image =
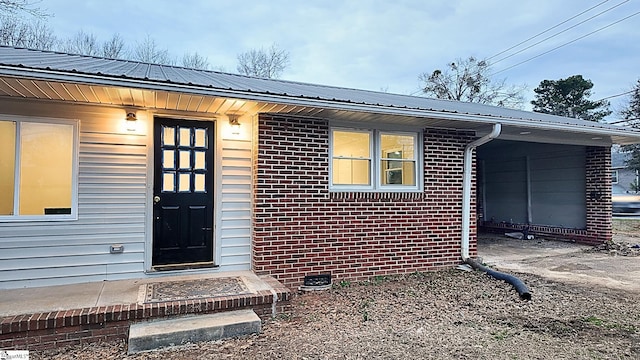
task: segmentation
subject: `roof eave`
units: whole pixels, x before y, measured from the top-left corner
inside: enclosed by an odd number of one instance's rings
[[[232,89],[226,89],[168,82],[159,82],[151,80],[126,78],[119,78],[105,75],[78,73],[72,73],[47,69],[41,69],[0,65],[0,75],[21,78],[45,81],[65,82],[104,86],[127,87],[149,90],[183,92],[192,94],[222,97],[228,97],[245,100],[268,102],[291,105],[325,108],[335,110],[364,112],[391,115],[458,121],[466,121],[490,125],[497,123],[504,125],[538,129],[563,131],[604,136],[620,139],[618,144],[636,143],[640,142],[640,132],[631,134],[625,129],[607,129],[596,127],[588,127],[572,124],[554,123],[531,119],[499,117],[479,114],[468,114],[433,110],[406,108],[313,98],[299,97],[283,94],[264,93]]]

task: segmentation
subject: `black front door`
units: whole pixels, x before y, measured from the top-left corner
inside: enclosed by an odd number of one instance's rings
[[[213,238],[214,200],[213,192],[214,122],[180,120],[163,118],[154,118],[154,160],[155,158],[153,213],[153,266],[174,265],[213,265]]]

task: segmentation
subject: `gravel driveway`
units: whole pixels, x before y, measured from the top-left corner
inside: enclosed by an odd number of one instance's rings
[[[511,286],[480,273],[457,270],[378,278],[366,283],[340,283],[328,291],[303,294],[294,298],[291,313],[263,323],[263,332],[256,336],[184,346],[130,356],[126,356],[126,344],[120,342],[68,347],[42,353],[30,352],[33,359],[428,359],[640,359],[640,293],[617,286],[602,286],[532,273],[516,273],[531,288],[532,301],[521,301]],[[548,247],[564,249],[567,245],[548,243]],[[627,257],[611,256],[611,262]],[[566,255],[567,249],[559,251],[560,256]],[[634,257],[636,266],[640,257]]]

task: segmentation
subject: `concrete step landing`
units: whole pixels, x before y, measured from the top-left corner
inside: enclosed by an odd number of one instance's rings
[[[128,353],[132,354],[156,349],[169,346],[208,341],[257,333],[261,332],[261,319],[251,310],[239,310],[213,314],[184,316],[179,318],[136,323],[130,326],[128,344]]]

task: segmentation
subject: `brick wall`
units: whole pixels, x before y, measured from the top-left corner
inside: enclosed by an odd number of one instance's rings
[[[612,217],[611,188],[611,178],[610,174],[611,164],[611,151],[610,147],[586,147],[586,188],[587,210],[587,236],[581,242],[596,244],[612,240]]]
[[[258,120],[258,138],[255,151],[252,267],[256,273],[273,275],[287,286],[294,288],[302,284],[304,276],[331,273],[334,282],[342,280],[364,280],[374,276],[413,272],[453,266],[460,261],[461,208],[462,196],[463,152],[465,145],[473,139],[473,133],[427,129],[424,134],[424,191],[420,193],[329,192],[329,129],[328,120],[261,115]],[[472,227],[471,254],[476,254],[475,222]]]

